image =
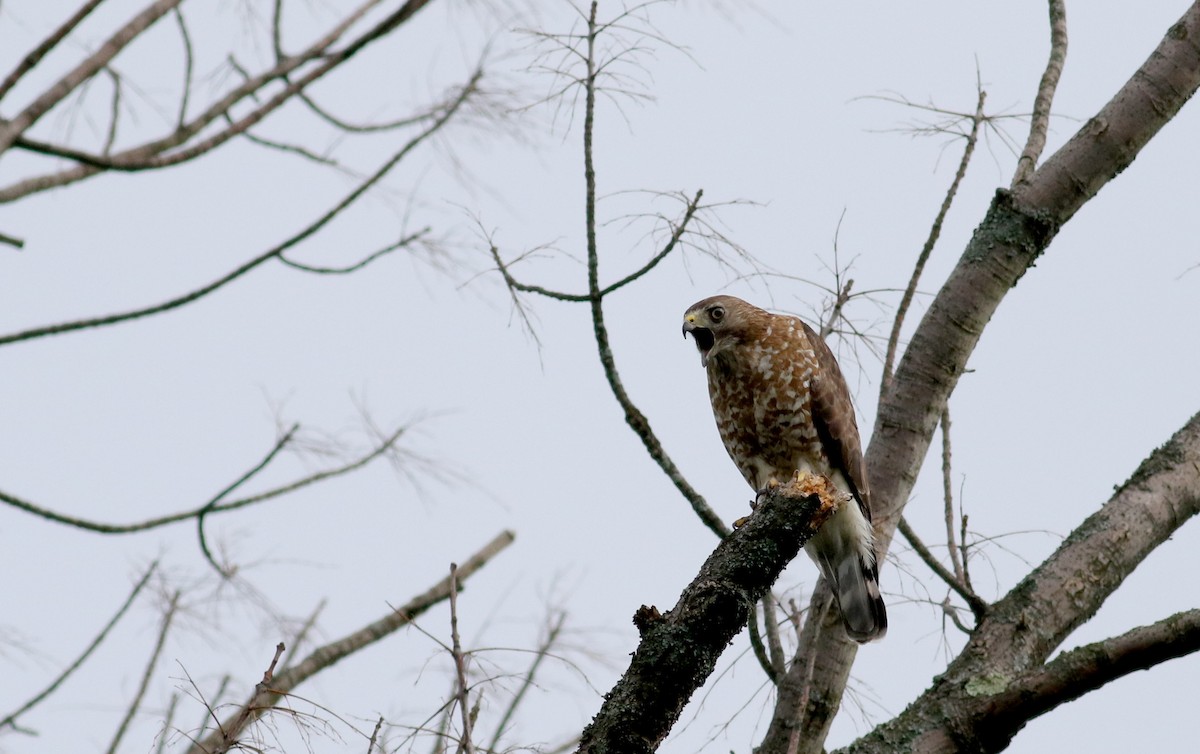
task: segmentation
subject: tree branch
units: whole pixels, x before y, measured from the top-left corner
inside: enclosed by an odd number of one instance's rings
[[[1043,252],[1057,232],[1105,184],[1123,171],[1161,127],[1171,120],[1200,84],[1200,1],[1186,11],[1147,60],[1107,104],[1024,183],[1011,192],[1000,190],[961,258],[919,324],[884,395],[866,457],[876,511],[877,547],[886,550],[930,444],[937,422],[984,329],[1002,300]],[[813,683],[840,699],[855,652],[824,635],[801,651],[823,659]],[[827,708],[801,711],[793,723],[805,735],[799,754],[819,753],[832,719]]]
[[[407,428],[401,427],[361,457],[340,466],[311,474],[289,483],[246,497],[214,505],[207,503],[194,509],[130,524],[112,524],[65,515],[1,491],[0,502],[54,522],[101,534],[127,534],[140,532],[196,518],[203,514],[208,515],[227,512],[278,497],[318,482],[355,471],[385,454],[394,447]]]
[[[105,316],[44,326],[0,336],[0,345],[70,332],[83,329],[102,327],[169,311],[203,298],[289,250],[314,235],[382,179],[420,144],[435,133],[450,120],[474,90],[482,73],[478,71],[447,111],[423,131],[411,139],[377,170],[321,216],[284,241],[209,284],[156,305]]]
[[[408,624],[431,607],[449,598],[451,576],[446,576],[427,591],[374,622],[343,638],[317,648],[299,663],[278,672],[263,693],[256,690],[242,708],[201,741],[193,743],[185,754],[212,754],[223,740],[237,741],[251,720],[241,712],[246,709],[264,710],[277,704],[293,689],[307,679],[354,653],[382,639]],[[472,575],[513,542],[515,535],[510,531],[504,531],[460,565],[457,569],[457,577],[460,583]]]
[[[1015,189],[1019,185],[1029,180],[1033,173],[1046,141],[1050,113],[1055,92],[1065,64],[1068,43],[1065,5],[1064,0],[1048,0],[1051,40],[1049,59],[1036,94],[1027,142],[1018,160],[1011,187]]]
[[[673,725],[688,699],[711,673],[719,656],[746,625],[755,603],[766,594],[784,567],[796,556],[802,546],[844,500],[823,477],[805,476],[770,491],[746,524],[721,541],[671,611],[661,616],[652,608],[643,608],[636,619],[643,636],[627,671],[607,695],[601,709],[583,733],[578,754],[638,754],[654,751]]]
[[[927,690],[902,713],[847,748],[846,753],[996,751],[1005,748],[1028,719],[1104,683],[1137,668],[1139,662],[1160,661],[1200,648],[1195,615],[1185,614],[1144,633],[1131,633],[1077,655],[1069,652],[1043,668],[1045,662],[1075,628],[1087,621],[1148,555],[1200,511],[1200,416],[1198,412],[1169,441],[1149,455],[1110,499],[1067,537],[1057,550],[989,609],[987,616],[979,622],[961,653]],[[1082,663],[1078,685],[1062,686],[1055,681],[1074,663]],[[1096,664],[1108,652],[1129,652],[1129,659]],[[1015,695],[1024,699],[1022,688],[1030,698],[1010,712],[1006,706]],[[1156,649],[1155,638],[1172,637]],[[1026,677],[1026,668],[1039,669]]]
[[[0,720],[0,729],[10,726],[16,729],[16,721],[19,716],[36,706],[60,687],[91,655],[125,614],[157,569],[158,561],[154,561],[148,568],[117,611],[85,649],[67,668],[44,689],[17,709]]]

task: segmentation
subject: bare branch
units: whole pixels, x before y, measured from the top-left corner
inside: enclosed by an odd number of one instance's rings
[[[76,12],[25,56],[0,84],[0,100],[20,81],[22,77],[36,66],[44,56],[56,47],[93,11],[105,0],[86,0]]]
[[[147,663],[137,690],[108,748],[108,754],[116,754],[121,742],[128,727],[137,713],[150,683],[164,647],[171,625],[176,613],[181,594],[177,591],[171,597],[164,615],[158,636],[150,658]]]
[[[719,656],[747,623],[754,604],[763,598],[780,573],[828,516],[832,514],[841,499],[824,477],[805,476],[769,491],[746,524],[722,540],[683,593],[675,607],[664,615],[644,606],[635,619],[643,636],[626,673],[606,697],[601,708],[583,734],[577,754],[608,752],[639,754],[654,751],[676,721],[685,703],[711,673]]]
[[[880,398],[881,403],[890,385],[903,323],[916,291],[923,270],[940,236],[942,226],[963,179],[977,143],[980,126],[984,119],[983,108],[987,93],[980,87],[978,91],[977,107],[971,119],[971,127],[967,135],[963,154],[953,179],[930,229],[929,234],[915,263],[914,268],[896,311],[891,332],[888,339],[881,377]]]
[[[449,586],[449,595],[451,630],[451,652],[455,666],[456,688],[455,694],[461,715],[462,727],[458,750],[459,754],[465,751],[469,754],[476,754],[472,738],[473,717],[469,704],[469,687],[467,679],[466,659],[462,649],[458,629],[457,598],[458,591],[457,572],[457,564],[452,563],[450,567]]]
[[[294,235],[213,282],[187,293],[156,305],[111,315],[44,326],[0,336],[0,345],[86,329],[111,325],[169,311],[198,300],[223,287],[272,259],[278,258],[287,251],[314,235],[381,180],[420,144],[433,135],[451,119],[472,92],[482,74],[477,71],[475,75],[448,109],[422,132],[412,138],[385,163],[329,210]]]
[[[75,68],[46,90],[22,111],[9,121],[0,121],[0,153],[5,151],[41,117],[78,87],[107,65],[116,55],[160,18],[183,0],[158,0],[149,5],[110,37],[97,51],[89,55]],[[85,7],[58,30],[65,36],[93,7]],[[47,41],[48,47],[34,51],[38,59],[59,41],[53,35]]]
[[[942,439],[942,455],[941,459],[944,507],[944,517],[948,554],[957,581],[966,587],[966,580],[963,562],[959,548],[956,542],[954,505],[952,483],[951,462],[952,458],[950,432],[951,423],[948,404],[943,410],[940,424]]]
[[[0,232],[0,244],[11,246],[19,250],[24,247],[25,242],[23,239],[17,238]]]
[[[197,518],[202,514],[209,515],[227,512],[275,498],[319,482],[355,471],[392,450],[407,428],[401,427],[385,438],[364,455],[343,465],[311,474],[289,483],[246,497],[214,505],[207,503],[194,509],[130,524],[110,524],[61,514],[4,492],[0,490],[0,502],[54,522],[102,534],[127,534],[140,532]]]
[[[449,598],[451,577],[447,576],[428,590],[374,622],[340,639],[313,650],[305,659],[293,666],[280,671],[265,694],[260,695],[257,690],[245,706],[263,709],[273,706],[299,684],[350,655],[382,639],[408,624],[431,607]],[[457,578],[461,584],[514,541],[515,534],[506,530],[457,567]],[[222,740],[236,740],[243,732],[245,721],[239,729],[235,718],[229,719],[205,739],[195,743],[187,750],[187,754],[211,754]]]
[[[849,748],[848,752],[893,752],[898,730],[919,752],[946,752],[966,750],[1001,751],[1030,717],[1137,668],[1139,662],[1152,664],[1197,649],[1200,639],[1196,611],[1179,616],[1150,631],[1119,637],[1112,646],[1064,655],[1041,671],[1048,658],[1077,627],[1088,621],[1143,560],[1200,511],[1200,417],[1198,412],[1162,446],[1151,453],[1106,503],[1079,525],[1047,559],[989,608],[986,617],[978,623],[962,652],[920,697],[894,719],[878,727]],[[1067,669],[1082,674],[1078,685],[1062,684]],[[1025,698],[1022,687],[1029,691],[1030,703],[1008,706],[1014,697]],[[1089,665],[1115,651],[1112,667],[1101,661],[1090,670]],[[1128,652],[1128,662],[1119,659],[1123,650]]]
[[[726,536],[729,530],[704,499],[686,480],[668,455],[651,428],[648,420],[630,399],[619,377],[609,342],[604,316],[598,267],[598,249],[596,231],[596,176],[593,154],[596,84],[596,41],[601,29],[596,20],[597,3],[593,0],[588,18],[588,33],[586,39],[586,66],[585,107],[583,141],[586,191],[585,204],[588,288],[594,335],[604,373],[612,392],[625,413],[626,422],[642,441],[651,457],[663,470],[688,501],[703,523],[720,538]]]
[[[500,741],[513,717],[530,688],[533,687],[538,670],[543,662],[549,655],[563,629],[566,619],[566,612],[560,612],[547,633],[545,638],[535,651],[534,659],[525,674],[517,691],[513,696],[499,720],[494,734],[485,751],[490,752],[497,752]]]
[[[216,562],[207,544],[204,528],[204,523],[206,515],[227,496],[247,482],[268,466],[271,462],[288,444],[300,428],[300,424],[295,424],[278,439],[270,451],[255,465],[219,492],[204,505],[200,509],[196,516],[197,534],[201,550],[206,560],[217,572],[223,578],[231,578],[233,569],[223,567]]]
[[[1083,646],[1064,653],[1046,665],[1007,685],[1005,689],[991,698],[982,714],[986,721],[983,727],[997,730],[980,734],[991,738],[1007,728],[1024,726],[1026,722],[1133,672],[1148,669],[1161,663],[1200,651],[1200,610],[1194,609],[1176,614],[1150,625],[1138,627],[1118,636]]]
[[[85,649],[69,666],[42,691],[37,694],[17,709],[0,720],[0,729],[7,727],[16,728],[16,721],[19,716],[33,708],[53,693],[83,664],[105,639],[118,622],[125,614],[157,569],[159,561],[153,561],[117,611]]]
[[[944,567],[923,542],[903,517],[897,523],[897,528],[921,560],[944,582],[964,599],[971,608],[977,619],[981,618],[987,611],[987,603],[970,589],[952,573]]]
[[[1018,160],[1011,185],[1014,189],[1019,185],[1028,181],[1036,168],[1037,162],[1045,146],[1051,108],[1055,92],[1064,67],[1068,44],[1066,20],[1065,0],[1048,0],[1051,39],[1049,59],[1038,87],[1027,142]]]
[[[235,746],[241,748],[237,738],[250,722],[252,716],[273,706],[270,700],[275,693],[271,687],[274,676],[275,667],[286,648],[283,642],[279,642],[276,647],[274,656],[270,664],[263,674],[262,679],[255,687],[255,692],[239,711],[229,727],[221,726],[220,735],[214,747],[208,750],[212,754],[223,754]]]

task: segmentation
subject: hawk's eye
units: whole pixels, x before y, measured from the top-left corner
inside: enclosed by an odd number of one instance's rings
[[[719,322],[725,317],[725,311],[723,307],[717,306],[709,310],[710,319],[714,322]]]

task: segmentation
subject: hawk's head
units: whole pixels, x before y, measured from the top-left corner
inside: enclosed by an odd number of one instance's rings
[[[710,361],[729,348],[741,342],[763,311],[736,297],[722,295],[704,299],[689,307],[684,316],[683,331],[684,337],[691,333],[700,352],[702,366],[707,367]]]

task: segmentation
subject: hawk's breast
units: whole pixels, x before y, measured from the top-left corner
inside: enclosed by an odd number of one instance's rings
[[[727,349],[711,361],[708,372],[710,395],[720,435],[732,459],[752,487],[760,490],[772,477],[785,482],[797,469],[828,474],[828,463],[812,419],[812,402],[810,389],[817,367],[816,357],[801,328],[790,318],[776,317],[761,336],[748,343],[739,343]]]

